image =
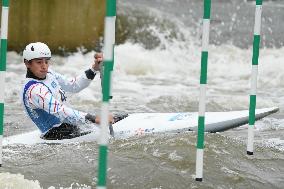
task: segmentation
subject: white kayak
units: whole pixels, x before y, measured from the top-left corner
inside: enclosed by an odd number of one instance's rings
[[[186,112],[184,113],[137,113],[129,114],[129,116],[114,124],[113,126],[114,134],[114,138],[126,138],[134,136],[139,136],[147,134],[156,133],[176,132],[195,131],[197,130],[198,122],[198,112]],[[207,112],[205,116],[205,132],[220,132],[243,125],[248,123],[249,118],[248,117],[249,113],[247,109],[242,111],[218,112]],[[86,135],[71,139],[57,140],[44,140],[40,138],[41,133],[37,130],[22,134],[7,137],[3,139],[3,145],[20,144],[27,144],[29,145],[41,143],[61,143],[80,142],[97,141],[99,134],[99,129],[97,128],[92,132]],[[258,120],[276,112],[280,109],[276,107],[270,108],[256,109],[256,119]]]

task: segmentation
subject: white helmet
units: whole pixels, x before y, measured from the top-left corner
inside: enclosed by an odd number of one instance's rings
[[[26,46],[23,52],[23,56],[24,60],[30,61],[30,60],[38,58],[51,58],[51,52],[49,48],[46,44],[39,42],[35,42],[37,43],[31,43]]]

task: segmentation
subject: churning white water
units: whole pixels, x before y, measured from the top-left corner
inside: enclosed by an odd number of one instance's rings
[[[270,33],[273,38],[277,38],[277,34],[265,32],[265,43],[260,52],[259,63],[257,108],[276,106],[280,107],[280,113],[256,122],[256,155],[249,157],[245,156],[247,131],[247,126],[217,134],[207,134],[205,140],[205,182],[199,183],[194,182],[195,166],[195,148],[196,138],[195,133],[187,133],[156,136],[135,137],[125,140],[112,141],[110,145],[108,188],[273,188],[281,188],[284,184],[284,96],[284,65],[284,49],[281,44],[268,39]],[[113,82],[113,97],[111,108],[112,112],[171,112],[198,111],[199,84],[201,51],[200,42],[200,22],[194,18],[202,8],[198,2],[182,0],[186,4],[176,3],[176,7],[170,5],[176,1],[154,1],[147,1],[128,1],[119,4],[119,15],[131,18],[128,24],[135,24],[139,18],[152,20],[140,26],[125,28],[125,30],[132,29],[137,32],[128,37],[125,42],[115,47],[115,64]],[[94,188],[96,183],[97,143],[74,143],[72,144],[27,146],[23,145],[3,146],[3,164],[0,175],[0,188],[27,188],[32,189],[43,188]],[[248,109],[249,101],[252,48],[248,41],[244,41],[246,49],[237,43],[240,37],[233,37],[228,41],[225,35],[226,31],[221,25],[231,25],[232,31],[244,18],[236,16],[231,20],[220,13],[216,7],[232,6],[228,11],[235,11],[233,2],[218,1],[212,6],[215,7],[212,25],[212,34],[214,39],[209,48],[207,111],[224,111]],[[21,55],[9,51],[8,56],[5,95],[5,121],[4,136],[9,136],[37,129],[25,115],[20,104],[21,85],[25,75],[25,69]],[[94,52],[84,53],[79,51],[66,57],[53,56],[51,68],[70,77],[82,73],[92,64]],[[101,99],[101,87],[98,75],[90,86],[79,94],[69,95],[68,102],[72,107],[88,112],[99,112]],[[273,23],[269,27],[274,28],[277,21],[268,10],[273,9],[277,11],[282,8],[269,1],[270,9],[264,10],[265,23]],[[235,15],[246,14],[242,7],[253,7],[250,2],[239,1],[241,7]],[[146,46],[149,42],[145,36],[151,35],[159,41],[155,47]],[[251,31],[244,33],[239,32],[242,38],[252,38]],[[147,14],[141,15],[140,7],[145,8]],[[184,5],[196,6],[185,11]],[[186,12],[191,15],[192,19],[185,19]],[[122,11],[127,6],[128,11]],[[275,4],[281,4],[278,0]],[[221,39],[218,40],[218,32]]]

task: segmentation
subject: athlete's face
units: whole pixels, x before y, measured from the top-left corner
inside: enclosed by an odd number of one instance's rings
[[[49,63],[49,59],[47,58],[37,58],[39,59],[34,59],[30,61],[27,64],[26,62],[26,67],[37,77],[43,79],[45,78],[48,71]]]

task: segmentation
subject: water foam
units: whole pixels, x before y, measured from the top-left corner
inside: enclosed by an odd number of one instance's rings
[[[0,189],[42,189],[38,180],[29,180],[24,178],[24,175],[20,174],[2,173],[0,173]],[[80,189],[91,189],[91,186],[90,186],[83,184],[75,183],[73,183],[69,186],[71,187],[59,187],[59,189],[71,189],[75,188]],[[51,186],[46,189],[54,189],[58,187]]]
[[[0,189],[42,189],[40,185],[39,181],[35,180],[29,180],[24,178],[24,175],[18,174],[4,173],[0,173]]]
[[[176,40],[176,44],[166,49],[160,49],[148,50],[137,44],[127,43],[120,45],[115,48],[115,64],[113,84],[113,88],[117,95],[122,94],[121,98],[125,98],[126,94],[135,97],[133,98],[149,97],[149,101],[162,95],[175,96],[191,96],[195,99],[199,93],[200,55],[200,46],[188,45],[181,48]],[[226,109],[240,108],[247,108],[250,86],[251,58],[251,49],[242,49],[228,45],[223,45],[219,46],[210,46],[209,53],[208,76],[208,97],[211,101],[229,107]],[[282,90],[278,87],[283,85],[283,76],[284,68],[280,63],[284,61],[282,55],[284,52],[284,48],[279,49],[262,49],[260,55],[259,67],[258,90],[262,99],[258,101],[258,107],[272,106],[276,103],[283,103]],[[78,52],[66,58],[58,57],[53,58],[53,69],[68,76],[72,76],[81,73],[91,65],[94,52],[85,54]],[[22,83],[25,73],[25,68],[23,64],[14,60],[20,60],[20,56],[11,52],[9,58],[12,60],[7,69],[6,79],[8,86],[5,91],[5,95],[9,97],[16,96],[20,93],[19,83]],[[71,102],[91,101],[97,103],[101,102],[101,88],[98,76],[90,87],[77,95],[72,95]],[[15,103],[20,104],[19,100]],[[146,101],[140,100],[142,103]]]

